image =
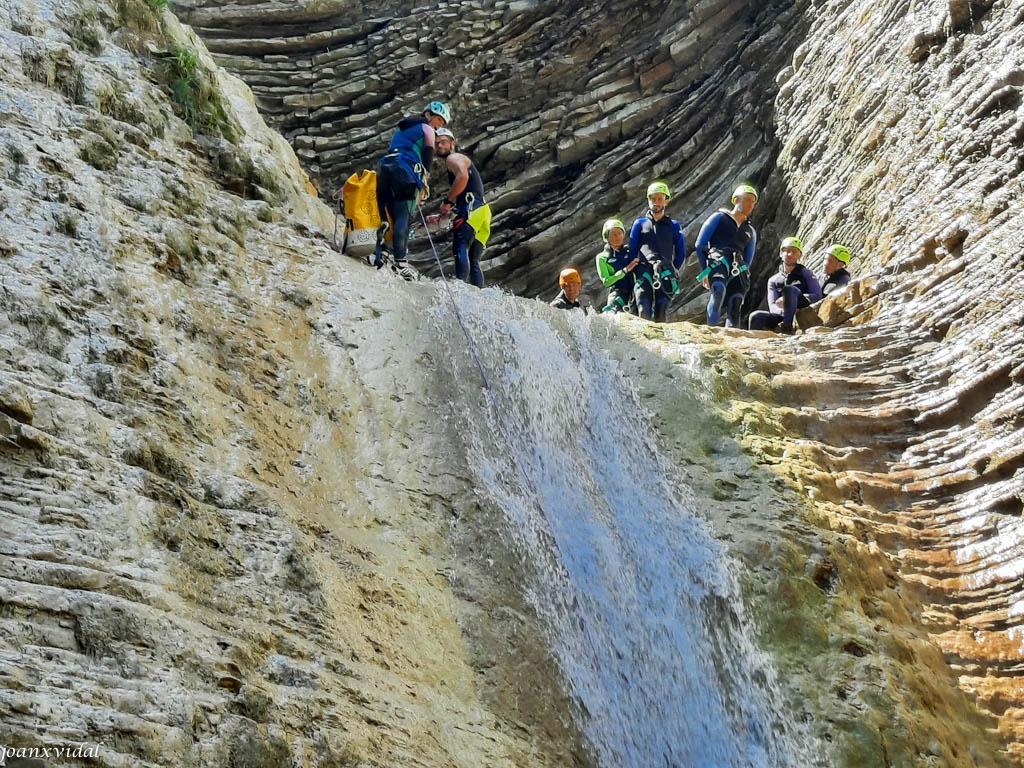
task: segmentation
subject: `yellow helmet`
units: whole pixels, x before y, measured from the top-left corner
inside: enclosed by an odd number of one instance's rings
[[[849,263],[850,259],[852,258],[852,254],[850,250],[841,244],[834,244],[827,249],[827,253],[835,257],[840,262],[845,265]]]
[[[756,201],[759,197],[756,188],[748,184],[742,184],[735,189],[732,195],[731,201],[735,203],[741,195],[750,194],[754,196]]]
[[[792,247],[799,251],[802,255],[804,249],[802,241],[796,237],[786,237],[782,242],[780,246],[780,251],[788,247]]]
[[[608,240],[608,236],[611,230],[615,228],[618,228],[622,230],[625,235],[626,231],[626,227],[623,221],[619,219],[612,218],[605,221],[602,227],[602,239],[606,241]]]
[[[659,193],[665,195],[666,199],[671,199],[671,194],[669,186],[664,182],[660,181],[652,182],[647,189],[647,197],[649,198],[654,194]]]

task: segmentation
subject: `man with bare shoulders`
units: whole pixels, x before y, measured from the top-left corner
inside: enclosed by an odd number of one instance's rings
[[[491,210],[484,197],[483,183],[478,170],[467,155],[456,151],[456,139],[453,133],[445,127],[436,131],[436,154],[444,160],[450,186],[448,193],[440,208],[441,217],[448,216],[454,211],[454,221],[452,230],[456,277],[480,288],[484,287],[484,279],[480,263],[482,253],[490,234]]]

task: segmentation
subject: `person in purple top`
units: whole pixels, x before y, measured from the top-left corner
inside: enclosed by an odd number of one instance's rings
[[[424,185],[434,153],[435,131],[450,122],[451,114],[447,105],[436,100],[427,105],[423,114],[404,118],[391,138],[387,154],[378,162],[376,196],[382,223],[378,233],[374,264],[379,270],[383,265],[383,243],[388,226],[393,226],[392,236],[394,268],[404,279],[416,279],[416,272],[406,264],[410,214]],[[388,224],[388,215],[392,221]]]
[[[641,317],[659,322],[665,322],[669,302],[678,289],[678,272],[686,258],[686,247],[685,236],[679,223],[668,216],[666,209],[672,193],[666,183],[657,181],[649,185],[647,195],[649,208],[647,214],[635,220],[631,228],[629,239],[629,253],[640,260],[635,272],[634,296],[636,300],[638,313]]]
[[[799,263],[803,253],[803,245],[801,240],[795,237],[787,237],[782,242],[780,249],[780,257],[782,261],[779,271],[768,280],[768,311],[758,311],[751,314],[748,321],[749,330],[775,330],[785,333],[793,333],[794,329],[793,323],[797,310],[807,307],[821,299],[822,293],[818,280],[810,269]]]
[[[749,270],[756,249],[757,234],[750,221],[750,217],[758,201],[758,193],[754,187],[744,184],[736,188],[731,199],[733,206],[731,211],[723,208],[711,215],[703,224],[697,238],[695,249],[702,268],[697,280],[711,293],[707,307],[707,321],[709,326],[718,326],[724,308],[727,316],[726,327],[740,327],[741,308],[750,284]]]

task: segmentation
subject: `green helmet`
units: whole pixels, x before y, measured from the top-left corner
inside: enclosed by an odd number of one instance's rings
[[[841,244],[834,244],[827,249],[827,253],[833,256],[844,265],[849,263],[850,259],[852,258],[852,254],[850,250]]]
[[[780,246],[780,251],[788,247],[792,247],[799,251],[802,255],[804,247],[802,242],[798,237],[790,237],[786,237],[782,242]]]
[[[746,184],[742,184],[735,189],[732,195],[731,201],[735,203],[740,196],[747,194],[752,194],[757,201],[758,197],[758,192],[753,186]]]
[[[451,113],[449,107],[444,103],[440,101],[434,101],[425,106],[424,113],[429,112],[442,118],[446,124],[451,123]]]
[[[665,195],[666,199],[671,199],[671,194],[670,189],[665,182],[657,181],[652,183],[651,183],[647,189],[647,197],[650,198],[653,194],[660,193]]]
[[[625,235],[626,227],[622,220],[613,218],[605,221],[602,227],[601,235],[603,240],[607,242],[610,231],[614,228],[618,228],[622,230]]]

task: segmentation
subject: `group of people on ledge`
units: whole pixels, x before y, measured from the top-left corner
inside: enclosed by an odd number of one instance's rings
[[[609,293],[603,311],[632,313],[656,322],[664,322],[670,300],[679,290],[679,272],[687,256],[686,241],[680,224],[666,213],[672,192],[666,183],[656,180],[647,189],[648,210],[627,229],[622,219],[606,219],[600,232],[604,245],[596,260],[597,273]],[[694,248],[702,270],[697,279],[710,294],[707,309],[707,324],[718,326],[724,314],[726,327],[741,327],[741,307],[750,286],[750,272],[758,237],[749,219],[758,201],[757,189],[744,183],[731,194],[732,209],[720,208],[702,224]],[[752,312],[747,321],[750,330],[776,330],[792,334],[797,311],[844,287],[851,279],[846,267],[851,259],[850,249],[838,244],[828,247],[824,274],[820,279],[800,262],[804,249],[801,239],[787,236],[780,247],[780,271],[768,280],[768,310]],[[578,299],[582,288],[582,277],[576,267],[568,267],[559,274],[560,293],[550,302],[553,307],[569,309],[581,306]]]
[[[383,222],[376,238],[375,265],[384,266],[383,251],[387,230],[392,227],[392,269],[408,280],[417,276],[407,261],[410,216],[416,205],[430,195],[427,180],[434,155],[443,160],[450,186],[437,214],[425,217],[428,224],[452,219],[452,248],[457,278],[483,288],[484,280],[479,261],[490,234],[492,212],[486,201],[481,176],[470,158],[456,150],[458,140],[449,128],[451,110],[443,101],[430,102],[421,114],[402,119],[377,167],[377,203]],[[603,311],[632,313],[655,322],[665,322],[671,298],[680,290],[679,274],[687,255],[686,239],[681,224],[667,213],[672,191],[664,181],[654,181],[647,189],[648,210],[628,228],[620,218],[605,220],[600,234],[605,245],[596,260],[597,273],[609,292]],[[749,219],[759,199],[755,187],[743,183],[731,194],[732,209],[722,208],[711,215],[701,226],[694,248],[701,267],[698,280],[709,293],[707,324],[717,327],[724,315],[726,327],[741,326],[741,307],[750,286],[750,271],[758,236]],[[768,280],[768,311],[754,311],[747,320],[749,329],[792,332],[796,312],[849,283],[850,250],[839,244],[829,247],[824,276],[820,279],[800,263],[804,246],[797,237],[786,237],[780,249],[781,269]],[[569,309],[581,306],[582,276],[575,267],[567,267],[559,276],[560,291],[551,306]]]

